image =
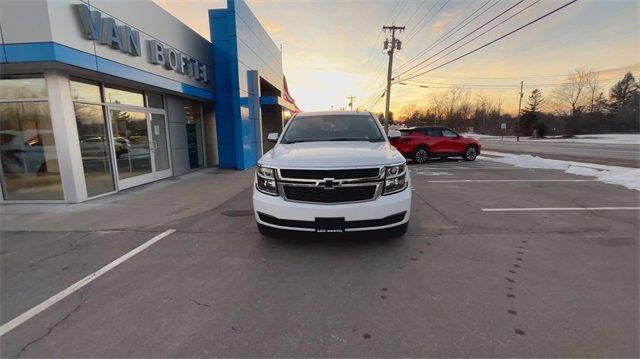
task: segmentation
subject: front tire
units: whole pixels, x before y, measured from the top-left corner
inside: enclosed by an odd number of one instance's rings
[[[415,163],[422,164],[426,163],[428,161],[429,157],[429,150],[424,147],[419,147],[414,150],[414,151],[412,155],[412,159]]]
[[[471,146],[467,148],[463,154],[463,159],[466,161],[474,161],[477,157],[478,153],[477,149],[473,146]]]

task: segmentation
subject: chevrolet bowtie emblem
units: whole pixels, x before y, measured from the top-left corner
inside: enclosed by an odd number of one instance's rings
[[[324,187],[324,189],[333,189],[341,185],[341,181],[337,181],[333,178],[325,178],[321,181],[316,182],[316,186],[319,187]]]

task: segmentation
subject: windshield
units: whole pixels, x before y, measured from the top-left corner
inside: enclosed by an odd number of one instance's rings
[[[301,142],[334,141],[355,141],[384,142],[385,139],[374,118],[368,115],[312,115],[297,117],[292,120],[283,137],[281,143],[286,144]]]

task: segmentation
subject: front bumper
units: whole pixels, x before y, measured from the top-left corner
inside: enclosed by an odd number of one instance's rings
[[[315,231],[315,218],[340,217],[345,217],[345,232],[385,229],[401,225],[409,222],[411,207],[411,185],[409,181],[408,188],[398,193],[379,197],[372,201],[341,204],[321,204],[286,201],[282,197],[267,195],[254,188],[253,193],[253,204],[256,221],[260,224],[275,228],[302,231]]]

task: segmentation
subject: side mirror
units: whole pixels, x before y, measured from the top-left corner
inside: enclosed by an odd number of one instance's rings
[[[276,142],[277,142],[279,135],[278,133],[269,133],[267,137],[267,141],[275,143]]]
[[[398,139],[401,138],[401,132],[398,130],[389,130],[388,133],[388,137],[390,140],[394,139]]]

